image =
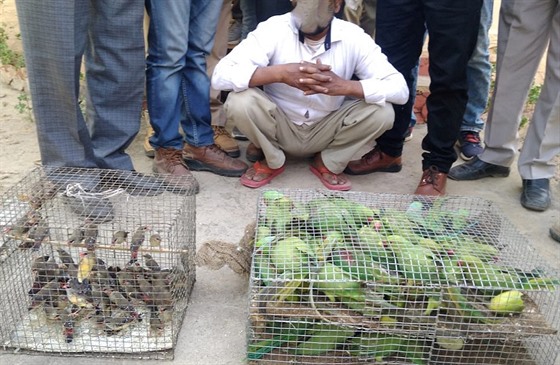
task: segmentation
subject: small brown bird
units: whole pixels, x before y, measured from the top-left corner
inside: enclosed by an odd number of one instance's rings
[[[130,306],[130,302],[121,292],[117,290],[113,290],[109,288],[104,288],[103,292],[108,295],[110,301],[118,307],[121,308],[126,308]]]
[[[68,245],[69,244],[78,244],[82,242],[84,238],[84,231],[83,227],[76,227],[69,236],[67,240]]]
[[[129,232],[121,230],[118,231],[114,232],[111,242],[111,244],[115,245],[116,244],[120,244],[125,243]]]
[[[32,251],[38,251],[43,243],[49,240],[49,227],[43,225],[39,225],[35,231],[33,238],[34,242],[32,248],[31,246]]]
[[[144,266],[151,271],[159,271],[161,270],[160,266],[154,258],[149,254],[145,254],[143,255],[144,259]]]
[[[150,246],[153,247],[160,247],[162,239],[161,235],[156,233],[157,234],[152,234],[149,239]]]
[[[138,251],[145,239],[145,233],[149,228],[146,226],[139,226],[134,233],[131,238],[131,243],[130,247],[131,255],[131,260],[135,260],[137,259]]]
[[[93,238],[96,242],[99,232],[97,224],[93,223],[87,220],[83,227],[84,231],[84,239],[86,240],[89,238]]]

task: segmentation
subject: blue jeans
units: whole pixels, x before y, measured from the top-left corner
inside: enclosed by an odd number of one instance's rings
[[[161,147],[181,149],[183,145],[183,137],[179,131],[179,125],[184,133],[184,141],[195,147],[207,146],[214,143],[209,102],[210,80],[206,72],[206,55],[211,52],[222,3],[218,1],[198,0],[146,0],[146,9],[150,17],[150,23],[148,35],[148,53],[146,64],[148,110],[154,133],[149,142],[156,148]]]
[[[481,11],[481,18],[476,46],[469,60],[467,67],[468,101],[460,130],[480,132],[484,127],[484,122],[481,117],[485,110],[487,105],[491,80],[491,64],[489,58],[489,28],[491,28],[493,8],[493,0],[483,0]]]

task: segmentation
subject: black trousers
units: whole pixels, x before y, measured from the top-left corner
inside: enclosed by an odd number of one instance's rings
[[[475,47],[479,28],[482,0],[378,0],[377,8],[376,41],[396,69],[403,74],[410,90],[411,99],[404,105],[395,105],[395,120],[393,128],[382,135],[377,141],[379,148],[385,153],[392,156],[401,156],[404,142],[403,136],[409,124],[412,110],[412,98],[414,94],[415,68],[422,51],[424,35],[427,29],[428,35],[430,94],[427,100],[428,118],[428,133],[422,142],[423,154],[423,170],[435,165],[441,172],[447,173],[457,157],[453,146],[457,138],[468,98],[466,71],[467,63]]]

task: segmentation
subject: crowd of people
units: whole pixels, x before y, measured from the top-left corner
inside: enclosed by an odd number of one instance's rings
[[[529,210],[544,211],[551,205],[550,181],[556,169],[552,161],[560,150],[560,6],[557,0],[501,0],[499,21],[496,77],[486,124],[481,118],[488,101],[491,80],[488,33],[492,16],[493,0],[294,0],[290,1],[206,0],[105,2],[96,0],[80,3],[69,1],[16,0],[39,142],[42,164],[48,168],[67,167],[115,169],[115,177],[148,192],[156,183],[135,171],[126,150],[139,131],[143,99],[147,100],[151,130],[146,146],[153,151],[153,171],[160,176],[188,176],[199,190],[191,171],[209,171],[218,175],[239,178],[241,184],[251,188],[262,187],[284,171],[287,155],[311,159],[310,169],[327,189],[351,190],[350,175],[401,171],[404,140],[410,136],[419,59],[426,39],[429,52],[430,93],[427,99],[427,133],[422,142],[421,176],[414,194],[430,196],[445,196],[447,179],[464,180],[508,176],[517,151],[518,132],[523,106],[540,61],[546,50],[546,76],[517,164],[522,180],[521,204]],[[239,158],[241,150],[229,132],[234,128],[250,142],[245,155],[251,166]],[[85,67],[87,106],[85,116],[78,103],[81,66]],[[239,40],[230,39],[232,11],[241,28]],[[144,13],[150,18],[146,43],[143,30]],[[468,162],[452,168],[459,155]],[[363,149],[370,151],[356,159]]]

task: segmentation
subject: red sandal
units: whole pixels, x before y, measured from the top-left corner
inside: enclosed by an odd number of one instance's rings
[[[325,187],[331,190],[344,191],[350,190],[352,186],[351,182],[348,179],[345,174],[336,174],[330,171],[324,164],[321,159],[320,155],[317,155],[314,160],[313,164],[310,165],[310,170],[318,177]],[[346,182],[342,184],[333,184],[328,181],[322,174],[328,174],[336,178],[338,182],[342,176],[346,181]]]
[[[277,169],[272,169],[267,166],[265,161],[258,161],[251,167],[241,176],[240,180],[241,184],[247,187],[254,188],[258,188],[263,186],[269,183],[274,178],[280,174],[285,170],[285,167],[283,166]],[[247,175],[252,175],[253,178],[258,175],[264,176],[263,180],[256,181]]]

